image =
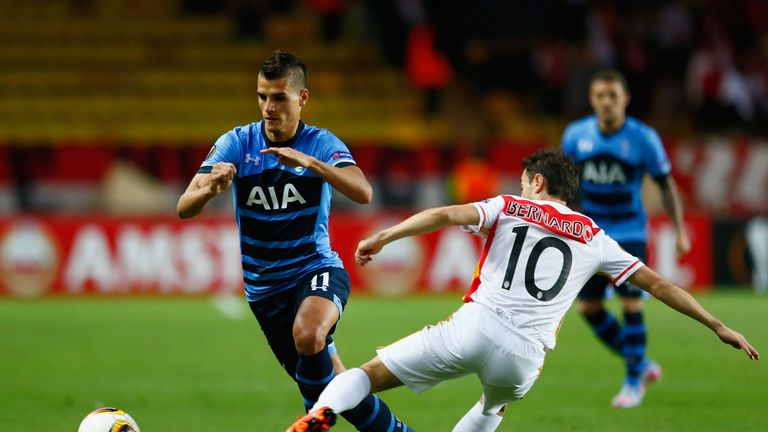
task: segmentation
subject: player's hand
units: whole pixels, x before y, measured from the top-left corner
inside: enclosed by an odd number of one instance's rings
[[[213,168],[210,174],[210,179],[209,188],[210,192],[216,195],[229,188],[237,171],[234,164],[226,162],[218,162]]]
[[[359,242],[355,255],[355,259],[358,265],[364,266],[372,261],[372,256],[378,253],[382,250],[384,243],[379,240],[379,236],[378,234]]]
[[[271,147],[260,151],[263,154],[272,154],[278,156],[278,163],[286,166],[290,168],[295,168],[300,167],[309,168],[313,158],[306,154],[289,147]]]
[[[676,251],[679,257],[684,255],[688,253],[691,249],[691,244],[689,239],[685,230],[681,230],[676,237]]]
[[[723,342],[743,351],[747,354],[750,359],[754,360],[758,360],[760,356],[756,350],[746,339],[743,335],[725,326],[724,326],[716,332],[718,336]]]

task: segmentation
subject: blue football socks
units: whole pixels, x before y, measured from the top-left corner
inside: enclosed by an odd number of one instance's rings
[[[305,410],[309,411],[316,402],[321,392],[333,378],[335,374],[327,346],[324,349],[313,355],[299,355],[295,378],[304,400]],[[351,410],[341,413],[341,416],[351,423],[358,430],[364,432],[412,432],[414,431],[396,417],[395,417],[387,405],[377,397],[369,394],[360,404]]]
[[[365,432],[413,432],[415,431],[397,418],[383,401],[376,396],[369,394],[360,404],[351,410],[341,413],[341,416],[351,423],[358,431]]]
[[[623,328],[615,317],[604,309],[585,317],[596,335],[613,351],[622,356],[625,362],[627,374],[626,382],[631,385],[636,386],[640,384],[642,373],[647,363],[646,354],[646,328],[644,324],[642,312],[624,312],[625,324]]]
[[[631,385],[636,386],[640,384],[641,376],[646,364],[646,328],[643,321],[643,316],[642,312],[624,312],[625,322],[624,331],[624,344],[622,348],[622,354],[625,360],[627,372],[627,383]]]
[[[307,411],[313,406],[322,391],[332,379],[334,375],[333,365],[328,350],[327,346],[317,353],[312,355],[305,355],[299,354],[299,359],[296,370],[295,378],[303,398],[305,407]]]
[[[589,322],[595,334],[613,351],[618,354],[624,356],[622,351],[625,336],[619,323],[613,315],[604,309],[593,314],[585,316],[588,322]]]

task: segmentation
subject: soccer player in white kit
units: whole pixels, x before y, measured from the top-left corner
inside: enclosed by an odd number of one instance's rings
[[[443,381],[474,373],[479,376],[483,389],[482,399],[455,425],[454,432],[494,431],[500,424],[506,403],[522,398],[538,378],[546,352],[555,348],[557,329],[584,283],[596,273],[607,274],[617,285],[628,280],[650,293],[671,307],[709,327],[725,343],[744,351],[750,359],[759,359],[759,354],[742,335],[730,329],[709,313],[688,293],[660,276],[624,250],[589,218],[564,205],[577,189],[578,177],[576,168],[567,156],[556,150],[542,150],[524,158],[521,196],[503,195],[479,203],[430,209],[417,214],[360,242],[356,254],[357,263],[364,266],[388,243],[404,237],[427,233],[453,225],[488,238],[463,306],[448,320],[422,330],[377,351],[378,356],[359,368],[351,369],[335,377],[321,395],[312,410],[289,428],[288,432],[328,430],[335,421],[336,414],[352,408],[367,395],[404,384],[416,392],[424,391]]]

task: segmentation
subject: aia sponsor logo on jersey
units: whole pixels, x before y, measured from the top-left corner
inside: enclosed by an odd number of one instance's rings
[[[581,174],[583,182],[588,183],[602,185],[624,185],[632,182],[636,180],[638,167],[627,161],[619,158],[611,154],[598,154],[591,156],[582,162]]]
[[[295,202],[303,205],[307,202],[294,185],[289,182],[282,186],[282,191],[277,190],[275,186],[256,186],[252,188],[245,206],[257,206],[263,208],[263,210],[271,210],[286,209],[290,203]]]
[[[322,178],[305,175],[309,171],[304,169],[305,176],[296,174],[294,169],[284,169],[278,168],[236,178],[236,196],[238,209],[260,212],[290,212],[302,210],[320,205],[323,198],[323,182]]]
[[[623,184],[627,183],[628,179],[621,165],[617,163],[610,163],[603,161],[596,162],[589,160],[583,164],[583,180],[598,184],[611,184],[616,183]]]

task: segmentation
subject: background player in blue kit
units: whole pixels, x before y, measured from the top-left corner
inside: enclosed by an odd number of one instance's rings
[[[344,370],[333,343],[332,334],[347,302],[350,289],[349,277],[336,253],[330,247],[328,224],[332,189],[336,189],[357,203],[370,203],[372,188],[345,145],[329,131],[304,124],[299,116],[310,95],[306,87],[306,65],[290,53],[278,51],[264,62],[258,76],[257,89],[263,121],[235,128],[218,139],[177,204],[178,215],[184,219],[197,215],[211,199],[232,185],[236,218],[239,228],[246,297],[277,359],[298,385],[307,407],[311,407],[319,394],[335,374]],[[393,416],[386,404],[374,397],[369,397],[354,409],[342,415],[360,431],[404,431],[410,429]]]
[[[595,74],[590,81],[590,102],[595,114],[573,122],[566,129],[562,138],[562,149],[581,166],[581,196],[580,203],[583,213],[590,217],[631,254],[645,261],[647,242],[647,218],[641,201],[641,185],[646,172],[652,176],[661,191],[664,207],[673,220],[676,231],[676,248],[679,255],[690,251],[690,243],[683,224],[682,207],[671,172],[671,165],[656,131],[633,117],[625,115],[630,98],[625,78],[616,70],[604,70]],[[613,406],[627,408],[640,405],[647,384],[661,378],[661,366],[646,357],[646,332],[642,311],[642,290],[627,282],[618,287],[625,322],[623,327],[612,314],[606,311],[603,301],[610,281],[602,276],[595,276],[587,282],[579,295],[579,310],[589,323],[597,336],[625,360],[627,375],[619,394],[611,400]]]

